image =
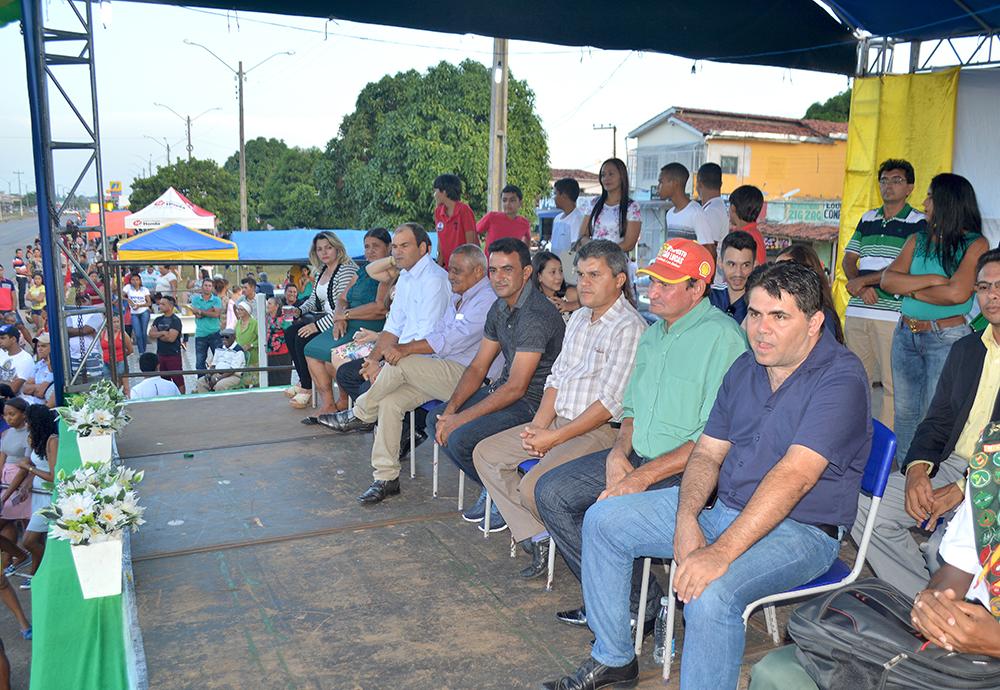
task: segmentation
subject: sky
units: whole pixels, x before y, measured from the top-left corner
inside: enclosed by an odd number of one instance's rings
[[[449,34],[339,21],[166,6],[114,1],[108,23],[95,28],[97,82],[104,180],[121,180],[127,195],[130,182],[148,167],[166,164],[166,143],[173,159],[186,153],[185,121],[156,103],[165,104],[181,115],[200,116],[191,128],[194,156],[222,162],[238,149],[238,115],[235,76],[203,48],[184,44],[184,39],[202,44],[235,69],[240,59],[250,71],[244,88],[246,140],[261,136],[281,139],[293,146],[322,148],[336,135],[343,117],[353,111],[358,93],[368,83],[410,68],[422,71],[442,61],[456,63],[468,58],[491,64],[492,38]],[[536,95],[536,109],[548,136],[551,167],[594,170],[612,153],[612,132],[593,130],[595,124],[616,124],[618,156],[624,158],[627,132],[669,107],[682,106],[800,118],[811,103],[829,98],[849,86],[847,77],[796,70],[706,62],[648,52],[610,51],[511,40],[509,62],[513,77],[526,81]],[[34,188],[23,44],[17,23],[0,29],[0,64],[4,65],[0,93],[0,185],[17,193],[17,170],[24,191]],[[52,89],[54,137],[76,138],[82,130]],[[64,87],[89,108],[89,85],[83,68],[57,68]],[[82,162],[81,154],[59,153],[55,161],[57,190],[72,186]],[[54,21],[71,27],[64,1],[46,3]],[[96,191],[91,175],[79,191],[89,195]],[[270,55],[293,50],[293,56]]]

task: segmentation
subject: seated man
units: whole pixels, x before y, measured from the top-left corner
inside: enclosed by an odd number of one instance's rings
[[[548,548],[530,538],[545,530],[536,515],[534,491],[536,481],[549,471],[582,455],[608,448],[616,434],[610,422],[621,420],[625,385],[632,369],[639,340],[647,324],[632,303],[632,287],[628,277],[628,257],[616,242],[595,240],[581,247],[576,259],[579,293],[582,307],[573,314],[567,326],[562,349],[544,385],[544,394],[534,417],[526,427],[519,425],[489,437],[476,445],[473,455],[476,470],[516,541],[527,545],[532,554],[532,564],[520,572],[522,577],[531,578],[545,571]],[[517,466],[528,457],[538,457],[541,461],[522,478]]]
[[[377,421],[371,457],[374,482],[357,500],[364,504],[373,504],[399,493],[400,453],[401,437],[407,435],[402,424],[404,414],[431,400],[448,398],[475,355],[482,337],[487,314],[496,299],[486,274],[486,257],[478,245],[461,245],[451,254],[448,276],[454,296],[445,313],[432,332],[424,338],[406,343],[387,346],[383,352],[385,363],[369,389],[356,400],[352,418],[345,421],[341,430]],[[494,366],[493,375],[499,372],[498,362]]]
[[[981,333],[973,333],[955,342],[949,353],[927,414],[917,428],[900,473],[890,476],[879,510],[866,557],[876,575],[912,597],[919,591],[937,566],[937,539],[933,535],[922,553],[909,530],[914,526],[934,532],[939,519],[961,503],[965,473],[980,433],[988,421],[1000,419],[1000,315],[1000,296],[995,289],[1000,281],[1000,250],[995,249],[982,254],[977,263],[976,293],[981,312],[991,325]],[[862,496],[852,537],[860,541],[871,500]]]
[[[21,390],[21,397],[31,404],[44,404],[51,408],[55,406],[55,391],[53,386],[54,378],[50,365],[50,356],[51,352],[50,335],[46,332],[38,335],[33,341],[35,352],[35,360],[33,370],[30,378],[26,380]]]
[[[138,383],[132,385],[129,398],[133,400],[159,397],[180,396],[181,392],[173,381],[157,376],[144,378]],[[159,356],[152,352],[147,352],[140,355],[139,364],[140,370],[147,373],[159,370]]]
[[[983,511],[989,511],[988,520],[995,519],[995,511],[973,506],[973,488],[970,481],[960,508],[948,525],[940,544],[940,554],[944,563],[934,574],[925,588],[916,594],[910,620],[928,642],[951,652],[988,656],[1000,658],[1000,622],[992,615],[997,613],[993,594],[1000,586],[996,567],[985,569],[986,558],[1000,549],[1000,538],[994,533],[986,534],[986,542],[980,541],[989,528],[983,528],[974,519]],[[753,667],[750,690],[819,690],[817,686],[796,659],[794,644],[769,654]],[[996,498],[996,484],[989,484],[993,489],[990,493]]]
[[[525,243],[513,238],[503,238],[488,246],[490,282],[498,298],[488,312],[483,335],[477,354],[462,376],[449,400],[429,415],[430,431],[446,456],[478,484],[482,484],[473,462],[473,451],[480,441],[497,433],[530,422],[541,403],[545,382],[561,349],[565,328],[565,324],[558,310],[530,281],[531,266],[529,249]],[[462,515],[471,523],[485,520],[485,488],[476,503]],[[501,353],[505,359],[502,373],[487,386],[483,385],[494,362]],[[491,517],[491,532],[506,528],[496,506]]]
[[[650,311],[663,320],[647,329],[639,342],[634,369],[625,388],[621,426],[612,448],[585,455],[544,475],[535,486],[535,500],[540,517],[572,573],[580,580],[583,521],[587,509],[601,498],[635,493],[677,485],[689,456],[704,427],[723,377],[730,366],[747,348],[744,333],[733,320],[711,306],[705,296],[712,271],[702,272],[701,266],[712,261],[711,253],[695,241],[680,238],[667,241],[654,261],[639,272],[650,276]],[[560,621],[573,625],[586,625],[586,613],[583,607],[555,614]],[[652,575],[645,619],[652,618],[663,592]],[[635,573],[631,607],[634,614],[638,606],[641,572],[639,566]]]
[[[746,281],[756,264],[756,242],[750,234],[737,230],[728,234],[721,243],[720,255],[722,263],[719,268],[725,280],[725,284],[712,286],[709,296],[711,304],[731,316],[738,324],[742,324],[747,314],[746,291]]]
[[[224,391],[239,388],[242,384],[241,374],[238,370],[246,367],[246,355],[242,348],[236,342],[234,330],[226,328],[220,331],[222,346],[213,353],[212,361],[208,368],[215,370],[215,373],[208,374],[198,379],[197,383],[196,392],[203,393],[214,391]]]
[[[583,583],[588,622],[596,637],[591,657],[573,675],[545,684],[547,688],[596,688],[637,680],[638,666],[629,629],[629,589],[634,559],[646,556],[674,559],[678,565],[674,585],[683,607],[686,624],[681,671],[681,690],[730,689],[737,685],[745,640],[742,611],[753,600],[801,585],[826,571],[838,554],[840,536],[854,520],[861,478],[870,449],[872,432],[867,377],[860,361],[823,328],[822,293],[818,274],[803,266],[789,262],[759,266],[749,278],[748,338],[752,352],[743,353],[726,373],[704,430],[689,458],[680,486],[602,500],[588,510],[584,524]],[[712,508],[705,505],[715,490],[718,498]]]
[[[418,223],[405,223],[396,228],[392,240],[392,254],[400,271],[395,294],[387,319],[371,353],[365,358],[346,363],[337,369],[336,380],[339,387],[355,401],[367,390],[379,371],[387,349],[427,338],[445,314],[451,301],[451,291],[446,270],[435,263],[430,254],[431,244],[429,236]],[[318,422],[337,431],[369,431],[374,427],[373,423],[352,424],[353,414],[349,411],[319,415]],[[418,408],[415,419],[417,428],[423,430],[425,413]]]

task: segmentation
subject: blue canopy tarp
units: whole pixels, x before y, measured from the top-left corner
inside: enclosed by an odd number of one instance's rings
[[[231,241],[178,224],[171,224],[158,229],[145,232],[119,243],[118,256],[119,261],[164,264],[191,261],[219,262],[234,261],[238,258],[236,245]]]
[[[240,262],[248,264],[281,264],[306,263],[313,238],[321,229],[290,229],[284,230],[242,231],[231,233],[231,239],[236,243]],[[364,257],[364,230],[345,229],[331,229],[344,244],[349,257]],[[437,246],[437,238],[435,233],[429,233],[432,245],[432,255],[436,256]]]

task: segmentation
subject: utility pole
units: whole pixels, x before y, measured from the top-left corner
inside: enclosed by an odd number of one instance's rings
[[[25,173],[22,171],[12,171],[12,174],[17,175],[18,179],[18,185],[19,207],[20,216],[23,217],[24,215],[24,210],[22,190],[21,183],[21,176]]]
[[[162,137],[162,143],[159,138],[148,135],[143,135],[144,137],[153,141],[165,147],[166,153],[167,166],[169,167],[171,163],[170,145],[166,137]]]
[[[240,204],[241,230],[246,231],[248,227],[248,217],[246,179],[245,144],[244,109],[244,81],[249,73],[266,62],[279,55],[295,55],[294,51],[285,51],[274,53],[250,68],[244,70],[242,59],[238,63],[238,69],[234,69],[226,62],[206,46],[184,38],[185,44],[201,47],[214,57],[235,75],[238,83],[237,93],[239,106],[239,139],[240,183]]]
[[[613,124],[601,124],[603,125],[593,124],[593,130],[612,130],[612,157],[617,158],[616,150],[617,136],[617,127]]]
[[[165,108],[179,118],[185,123],[187,144],[186,148],[188,161],[192,160],[193,149],[192,140],[192,123],[207,113],[222,109],[218,107],[211,108],[192,118],[190,115],[184,116],[169,106],[161,103],[154,102],[154,106]]]
[[[488,173],[488,211],[500,211],[501,190],[506,181],[506,168],[508,105],[508,39],[494,38],[490,108],[490,139]]]
[[[191,117],[187,115],[186,122],[187,146],[186,146],[188,161],[190,162],[192,158],[193,147],[191,141]]]

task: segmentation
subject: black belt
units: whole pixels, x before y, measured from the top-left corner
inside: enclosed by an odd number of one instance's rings
[[[835,540],[839,540],[840,536],[840,530],[839,526],[821,524],[812,525],[819,529],[826,534]]]

